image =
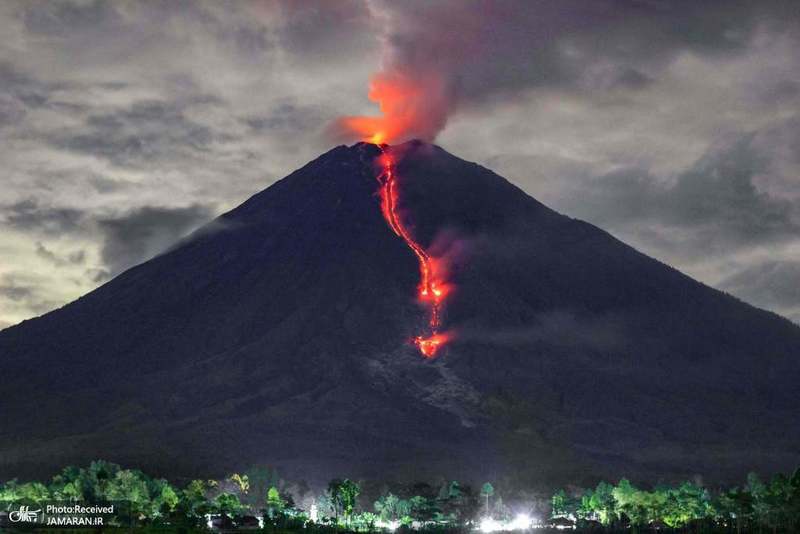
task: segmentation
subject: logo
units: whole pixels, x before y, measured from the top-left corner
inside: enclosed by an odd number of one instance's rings
[[[37,522],[38,518],[38,515],[41,511],[41,509],[35,510],[30,510],[30,506],[20,506],[18,510],[10,512],[8,516],[10,521],[15,523],[18,522]]]

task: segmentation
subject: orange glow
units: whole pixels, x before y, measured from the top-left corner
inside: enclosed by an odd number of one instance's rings
[[[416,76],[412,78],[397,72],[381,72],[372,76],[368,98],[379,105],[381,116],[356,116],[344,117],[338,120],[339,129],[361,140],[380,145],[415,138],[431,141],[444,126],[447,118],[448,101],[441,77],[435,74],[424,77]]]
[[[444,262],[431,257],[427,251],[412,237],[399,216],[397,207],[398,195],[396,176],[393,159],[383,146],[379,145],[382,153],[379,160],[383,170],[378,178],[380,185],[381,210],[385,220],[394,233],[401,238],[417,257],[420,270],[420,283],[418,287],[418,297],[420,301],[428,306],[430,310],[429,326],[431,330],[431,335],[427,337],[417,336],[414,341],[425,358],[433,358],[438,350],[450,337],[446,334],[437,332],[441,325],[441,310],[443,302],[452,287],[444,281]]]
[[[442,333],[435,333],[428,337],[424,337],[420,336],[416,337],[414,341],[420,351],[426,358],[431,359],[435,356],[439,348],[449,340],[449,335]]]

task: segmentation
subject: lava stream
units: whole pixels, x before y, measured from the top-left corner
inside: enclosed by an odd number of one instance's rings
[[[378,176],[378,180],[381,185],[380,192],[382,213],[385,220],[394,233],[399,236],[414,253],[417,257],[420,269],[420,283],[418,287],[419,299],[430,307],[430,314],[429,325],[431,332],[429,336],[418,336],[413,340],[425,358],[433,358],[438,350],[449,338],[447,334],[439,332],[442,303],[447,291],[447,286],[438,278],[441,274],[437,268],[437,261],[429,255],[421,245],[415,241],[406,228],[397,212],[397,202],[398,196],[396,176],[393,159],[385,149],[385,145],[378,145],[382,153],[381,162],[383,169],[382,173]]]

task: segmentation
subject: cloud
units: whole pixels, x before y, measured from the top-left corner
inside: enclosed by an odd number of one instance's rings
[[[457,110],[520,98],[535,89],[563,90],[585,94],[612,89],[638,90],[649,86],[678,54],[688,52],[711,57],[744,52],[759,25],[795,29],[783,18],[794,14],[789,2],[754,3],[745,1],[718,3],[709,1],[683,2],[588,2],[577,0],[532,3],[522,0],[494,3],[458,0],[434,2],[420,0],[406,2],[377,1],[373,12],[382,29],[384,54],[380,70],[372,77],[368,96],[380,105],[381,117],[343,117],[332,129],[335,133],[350,132],[355,138],[397,142],[417,137],[433,141]]]
[[[343,113],[368,114],[376,110],[367,97],[369,76],[381,70],[421,79],[442,98],[421,100],[442,113],[431,127],[443,146],[457,155],[486,164],[555,209],[595,222],[646,252],[714,285],[768,261],[792,262],[797,240],[800,155],[800,35],[795,1],[585,1],[575,0],[486,2],[457,0],[392,2],[388,0],[213,2],[107,2],[91,0],[21,1],[0,2],[0,126],[4,171],[0,179],[0,257],[14,259],[0,265],[0,272],[33,272],[37,279],[17,279],[17,286],[37,288],[53,302],[64,303],[165,247],[192,224],[166,220],[147,229],[147,210],[188,210],[187,206],[230,208],[329,148],[324,126]],[[15,322],[36,312],[0,294],[0,321]],[[754,300],[745,276],[726,288]],[[84,251],[82,263],[69,261],[75,251]]]
[[[31,2],[24,11],[23,18],[26,29],[35,34],[43,34],[49,36],[67,36],[73,33],[91,31],[100,27],[121,25],[121,15],[112,4],[99,0],[80,2],[59,0],[54,2]]]
[[[113,193],[118,192],[133,186],[132,182],[109,178],[97,175],[92,175],[87,178],[88,182],[95,191],[102,194]]]
[[[531,328],[507,330],[494,329],[489,331],[470,329],[459,331],[457,338],[461,341],[466,340],[493,345],[512,347],[525,347],[545,343],[560,347],[569,347],[603,351],[617,350],[625,344],[630,335],[626,332],[624,318],[620,316],[588,316],[569,310],[559,310],[540,314],[535,319],[535,326]]]
[[[668,182],[652,175],[647,169],[635,168],[622,169],[595,178],[564,204],[573,213],[577,212],[599,225],[629,235],[646,227],[670,228],[682,234],[681,245],[684,254],[717,252],[724,253],[734,248],[783,242],[795,239],[800,229],[798,206],[785,198],[759,189],[758,180],[770,172],[772,163],[755,142],[756,134],[745,134],[712,147],[687,169]]]
[[[47,261],[56,267],[61,267],[72,264],[73,265],[80,265],[84,263],[86,259],[86,252],[83,250],[79,250],[68,253],[65,257],[60,256],[40,242],[36,242],[36,252],[37,256]]]
[[[33,288],[24,286],[17,286],[6,278],[0,287],[0,295],[8,298],[13,301],[18,302],[30,298],[33,294]]]
[[[28,273],[13,271],[9,273],[5,273],[0,276],[0,297],[13,305],[8,307],[21,308],[39,314],[49,311],[59,304],[58,302],[48,297],[42,289],[42,281],[38,276]]]
[[[206,152],[214,142],[224,142],[230,138],[186,117],[185,108],[198,102],[182,103],[153,100],[134,102],[130,107],[124,110],[89,116],[79,128],[56,131],[48,136],[53,146],[60,149],[93,155],[120,166],[139,165],[150,165],[155,160],[169,160],[187,152]],[[215,106],[215,99],[209,98],[198,103],[204,106]]]
[[[800,325],[800,262],[788,260],[767,261],[746,267],[720,283],[720,288],[735,294],[756,305],[769,309],[775,309]]]
[[[101,257],[112,276],[157,254],[162,252],[187,234],[212,218],[214,210],[210,206],[193,205],[182,208],[143,207],[118,216],[98,219],[98,225],[103,235],[103,243],[101,249]],[[103,273],[93,273],[97,276]]]
[[[37,231],[50,235],[58,235],[82,230],[86,214],[82,211],[74,208],[41,206],[38,200],[32,198],[17,202],[3,208],[1,212],[5,224],[15,229],[27,231]]]

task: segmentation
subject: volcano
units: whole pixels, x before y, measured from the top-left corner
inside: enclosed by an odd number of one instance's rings
[[[339,476],[417,480],[443,476],[466,481],[509,480],[533,486],[591,481],[595,477],[665,480],[700,474],[713,481],[739,480],[748,471],[788,471],[800,464],[800,326],[706,286],[624,244],[597,227],[554,212],[496,174],[427,143],[412,141],[396,147],[397,213],[419,247],[448,257],[448,281],[453,287],[438,320],[451,337],[433,358],[423,358],[412,340],[429,326],[429,312],[417,299],[421,269],[415,252],[391,229],[382,213],[379,182],[381,147],[366,143],[337,147],[259,193],[157,257],[131,269],[67,306],[0,332],[0,479],[50,475],[62,466],[103,458],[164,476],[209,478],[261,464],[276,467],[286,476],[320,482]]]

